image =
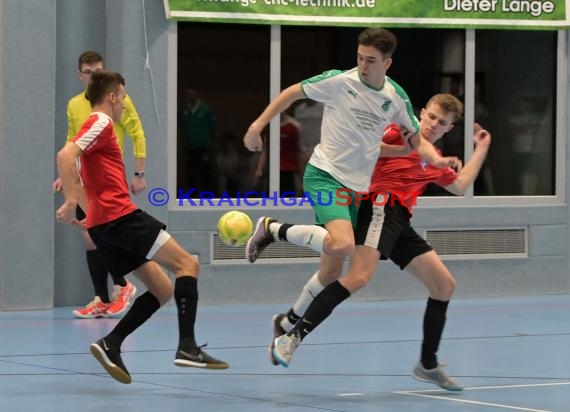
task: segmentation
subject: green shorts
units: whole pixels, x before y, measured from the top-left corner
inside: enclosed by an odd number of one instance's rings
[[[329,222],[336,219],[346,220],[352,223],[352,227],[356,228],[356,221],[358,213],[358,206],[355,200],[356,193],[339,182],[327,172],[315,167],[307,163],[303,180],[304,190],[311,198],[315,215],[315,220],[317,224],[324,225]]]

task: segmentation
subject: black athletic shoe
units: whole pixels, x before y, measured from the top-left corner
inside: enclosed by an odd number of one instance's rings
[[[187,349],[178,348],[175,358],[174,364],[181,367],[193,367],[211,369],[227,369],[230,365],[223,361],[217,359],[209,355],[202,350],[203,346]]]
[[[276,221],[275,219],[268,217],[260,217],[257,222],[256,226],[252,235],[246,245],[246,257],[250,263],[254,263],[259,257],[263,251],[267,246],[275,241],[269,229],[269,224]]]
[[[281,336],[286,334],[287,332],[281,325],[281,320],[287,317],[285,314],[277,314],[272,318],[273,324],[273,338],[270,345],[268,347],[268,351],[270,362],[276,366],[280,364],[275,358],[273,354],[273,350],[275,346],[275,339]]]
[[[112,346],[103,338],[98,340],[90,345],[90,350],[92,354],[112,377],[118,381],[125,384],[129,384],[133,381],[121,358],[120,352],[120,348]]]

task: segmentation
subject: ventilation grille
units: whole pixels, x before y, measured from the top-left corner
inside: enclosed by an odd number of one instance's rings
[[[424,236],[428,242],[437,252],[441,256],[452,256],[456,257],[461,256],[474,257],[474,255],[483,255],[487,257],[523,256],[527,255],[527,233],[526,229],[521,228],[519,229],[510,229],[468,230],[464,229],[458,230],[448,230],[426,231]]]
[[[465,257],[469,258],[482,257],[486,258],[523,257],[527,255],[527,230],[522,228],[514,229],[493,229],[483,230],[479,229],[441,230],[429,230],[424,233],[425,238],[428,242],[440,256],[450,258],[460,258]],[[303,262],[315,262],[319,257],[319,253],[304,247],[294,245],[287,242],[278,242],[270,245],[265,249],[262,256],[258,261],[276,263]],[[245,256],[245,246],[234,247],[224,244],[220,239],[217,233],[212,233],[211,264],[235,263],[247,263]]]
[[[320,254],[308,248],[295,245],[285,242],[277,242],[269,245],[264,251],[258,262],[268,261],[277,263],[282,262],[314,261],[319,258]],[[217,233],[212,233],[212,263],[248,263],[245,259],[245,246],[241,246],[235,247],[224,244]]]

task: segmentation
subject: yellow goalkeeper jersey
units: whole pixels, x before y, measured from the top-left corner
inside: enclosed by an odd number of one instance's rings
[[[132,141],[134,156],[138,158],[146,158],[146,141],[142,124],[131,98],[127,95],[124,100],[124,110],[120,122],[114,124],[114,129],[121,151],[124,151],[124,144],[125,134],[128,134]],[[68,131],[67,138],[68,143],[75,136],[91,112],[91,106],[84,91],[69,100],[67,108]]]

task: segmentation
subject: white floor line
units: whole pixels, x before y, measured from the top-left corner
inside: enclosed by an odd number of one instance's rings
[[[464,391],[474,390],[497,389],[504,389],[517,388],[532,387],[555,386],[570,385],[570,382],[554,382],[550,383],[544,383],[528,384],[506,385],[483,386],[475,387],[465,387]],[[397,393],[407,393],[412,394],[419,393],[436,392],[440,392],[444,389],[428,389],[426,390],[400,391]]]
[[[490,406],[500,408],[515,410],[531,412],[553,412],[547,410],[526,408],[509,405],[499,404],[484,402],[453,398],[449,397],[432,395],[422,394],[411,392],[399,391],[394,392],[394,393],[403,395],[424,397],[458,402],[471,404],[478,405]]]

